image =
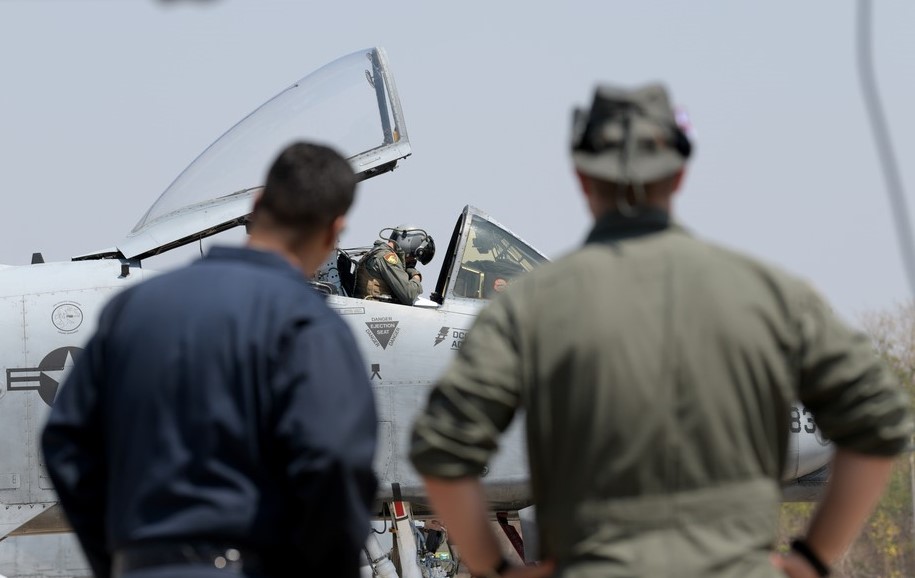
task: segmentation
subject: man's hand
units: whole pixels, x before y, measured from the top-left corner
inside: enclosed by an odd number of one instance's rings
[[[422,281],[422,277],[418,270],[412,267],[406,267],[406,271],[410,280],[416,280],[420,282]]]

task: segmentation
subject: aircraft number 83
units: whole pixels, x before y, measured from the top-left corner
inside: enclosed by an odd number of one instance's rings
[[[790,431],[793,433],[799,433],[803,430],[808,433],[814,433],[818,430],[812,416],[807,408],[802,409],[796,406],[791,406]],[[801,423],[803,419],[805,423]]]

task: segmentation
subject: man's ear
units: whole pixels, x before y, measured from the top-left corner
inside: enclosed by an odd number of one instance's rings
[[[685,174],[685,167],[683,167],[675,174],[674,183],[672,188],[672,192],[678,191],[681,188]]]
[[[262,199],[264,191],[264,187],[260,187],[254,195],[252,206],[252,213],[256,212],[259,208],[260,203]]]
[[[253,200],[251,212],[246,217],[244,222],[246,233],[250,234],[255,215],[260,211],[260,204],[263,194],[263,187],[256,192]]]
[[[595,192],[593,179],[576,169],[575,173],[579,181],[580,187],[587,203],[588,208],[592,215],[596,218],[607,210],[607,205],[603,197]]]
[[[585,175],[576,169],[575,174],[579,182],[580,187],[585,196],[587,197],[591,196],[592,193],[590,189],[590,179]]]
[[[324,240],[325,246],[332,248],[336,247],[337,241],[344,230],[346,225],[346,218],[344,214],[334,219],[326,231]]]

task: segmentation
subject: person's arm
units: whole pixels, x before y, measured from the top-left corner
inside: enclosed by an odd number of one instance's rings
[[[410,280],[414,280],[420,283],[422,282],[422,276],[420,272],[414,267],[407,266],[406,271],[407,275]]]
[[[799,322],[801,343],[798,355],[800,375],[799,398],[813,414],[820,429],[837,447],[826,492],[811,520],[805,542],[812,556],[828,567],[840,559],[858,536],[885,490],[894,460],[905,448],[913,431],[913,421],[907,396],[892,373],[878,357],[866,335],[845,325],[817,295],[810,291],[802,294]],[[795,549],[790,554],[776,561],[790,576],[816,576],[813,566]]]
[[[908,396],[896,376],[876,352],[868,336],[844,323],[811,289],[802,299],[798,324],[800,341],[797,353],[799,378],[798,399],[813,414],[817,428],[838,447],[871,456],[894,457],[905,451],[915,427]]]
[[[454,542],[460,549],[462,559],[474,576],[491,576],[494,569],[498,567],[502,559],[500,547],[489,520],[484,490],[478,477],[467,477],[455,479],[446,479],[429,476],[423,478],[432,508],[441,518]],[[536,578],[549,576],[554,570],[553,564],[549,562],[534,566],[515,567],[501,574],[507,578]]]
[[[502,552],[491,527],[486,498],[479,476],[497,448],[499,435],[508,427],[520,403],[521,375],[517,338],[518,329],[512,321],[509,305],[504,300],[491,303],[476,319],[455,359],[433,389],[425,407],[414,422],[410,453],[411,462],[423,478],[432,508],[460,549],[462,559],[477,576],[485,576],[499,564]],[[513,569],[507,576],[547,576],[553,570],[551,565]]]
[[[390,288],[397,302],[407,305],[412,305],[421,293],[423,289],[418,276],[410,277],[400,260],[394,252],[383,252],[378,259],[378,266],[382,277]]]
[[[840,448],[833,459],[831,478],[826,492],[811,521],[806,540],[811,548],[826,564],[831,565],[839,559],[853,542],[876,506],[889,480],[894,459],[881,456],[868,456]]]
[[[280,359],[277,379],[270,385],[274,392],[273,442],[278,466],[285,469],[294,500],[289,506],[301,522],[302,533],[293,538],[300,541],[303,568],[336,576],[357,578],[359,574],[359,557],[370,532],[370,517],[377,486],[373,465],[376,446],[377,418],[374,397],[366,371],[367,367],[349,330],[337,317],[316,322],[303,323],[297,327]]]
[[[831,478],[824,497],[818,505],[809,525],[804,541],[816,557],[827,567],[833,567],[853,543],[876,506],[888,482],[894,459],[889,457],[865,455],[839,448],[832,463]],[[792,551],[775,564],[793,578],[802,578],[806,576],[818,576],[811,564],[799,552]]]
[[[489,570],[497,567],[502,556],[498,541],[488,521],[489,516],[484,493],[480,480],[476,477],[465,477],[452,480],[425,475],[423,478],[432,508],[443,522],[454,542],[459,546],[462,559],[474,576],[483,576]]]

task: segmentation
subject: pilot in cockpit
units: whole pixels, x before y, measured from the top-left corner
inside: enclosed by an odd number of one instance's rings
[[[356,297],[373,300],[389,301],[401,304],[412,305],[423,290],[421,283],[422,277],[416,268],[417,262],[427,265],[434,257],[435,245],[431,236],[423,229],[408,225],[401,225],[392,229],[382,229],[379,240],[375,241],[372,249],[360,260],[356,272]],[[385,237],[383,232],[391,230],[390,236]]]

